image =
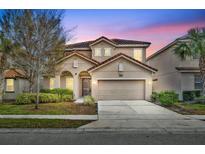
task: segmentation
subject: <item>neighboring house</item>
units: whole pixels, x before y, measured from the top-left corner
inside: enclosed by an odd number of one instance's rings
[[[179,94],[179,97],[181,101],[182,99],[183,91],[186,91],[201,90],[202,88],[199,71],[199,59],[198,57],[186,58],[186,60],[181,60],[174,52],[174,48],[176,47],[176,43],[179,41],[185,41],[187,37],[182,37],[178,39],[177,39],[166,46],[160,50],[149,57],[147,59],[147,63],[152,66],[156,68],[158,71],[154,74],[153,83],[153,91],[158,92],[168,90],[173,90]]]
[[[4,77],[5,84],[4,85],[4,91],[3,100],[15,100],[16,96],[21,93],[24,92],[28,91],[28,86],[29,84],[25,77],[24,72],[18,69],[8,69],[10,70],[6,70],[3,75]]]
[[[132,100],[137,99],[142,100],[144,99],[149,100],[152,93],[152,78],[153,74],[158,70],[145,64],[146,58],[146,48],[150,46],[150,42],[145,42],[132,40],[114,39],[109,39],[105,37],[101,37],[93,41],[84,42],[68,45],[65,52],[65,56],[57,61],[56,70],[55,76],[51,77],[44,77],[43,82],[43,87],[47,89],[58,88],[67,88],[73,90],[75,99],[87,95],[91,95],[97,100]]]

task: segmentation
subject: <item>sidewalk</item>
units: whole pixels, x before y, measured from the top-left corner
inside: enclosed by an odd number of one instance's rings
[[[98,116],[96,115],[0,115],[0,119],[58,119],[73,120],[98,120]]]

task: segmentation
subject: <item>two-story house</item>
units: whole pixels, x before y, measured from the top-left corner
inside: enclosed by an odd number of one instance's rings
[[[158,69],[158,71],[154,74],[153,79],[153,91],[158,92],[168,90],[172,90],[178,93],[181,100],[183,99],[183,91],[188,91],[201,90],[202,86],[199,71],[199,59],[196,55],[196,57],[187,57],[184,61],[175,54],[175,48],[178,41],[186,41],[188,37],[181,37],[172,42],[160,50],[149,57],[147,59],[147,63],[152,66]]]
[[[77,43],[68,45],[64,57],[57,61],[56,67],[56,71],[55,76],[51,77],[44,77],[43,82],[43,87],[52,89],[53,88],[67,88],[73,90],[75,99],[86,95],[90,95],[99,100],[127,100],[144,99],[149,100],[152,93],[152,76],[157,70],[150,66],[145,63],[146,59],[146,49],[150,46],[150,42],[145,42],[132,40],[116,39],[109,39],[105,37],[101,37],[97,39],[92,41],[90,41]]]

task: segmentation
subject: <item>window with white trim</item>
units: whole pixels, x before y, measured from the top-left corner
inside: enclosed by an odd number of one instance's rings
[[[102,51],[101,53],[102,49],[100,48],[95,48],[95,54],[93,54],[97,57],[103,56],[102,55]]]
[[[6,91],[9,92],[14,92],[14,79],[6,79]]]
[[[142,57],[143,59],[142,55],[143,57],[142,53],[142,49],[134,49],[134,59],[139,60],[137,61],[142,61],[143,60]]]
[[[194,75],[194,85],[196,90],[201,90],[203,88],[201,76],[197,74],[198,75]]]
[[[66,89],[74,90],[73,89],[73,78],[71,77],[66,77]]]
[[[50,78],[50,82],[49,86],[50,84],[50,89],[54,89],[55,87],[54,88],[55,84],[55,78]]]
[[[111,48],[104,48],[104,56],[111,56]]]

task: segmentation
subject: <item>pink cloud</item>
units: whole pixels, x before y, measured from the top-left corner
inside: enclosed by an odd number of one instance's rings
[[[205,21],[188,23],[183,23],[164,25],[152,26],[141,28],[133,28],[120,30],[116,31],[111,29],[110,27],[106,28],[92,27],[81,27],[76,39],[75,42],[85,41],[89,40],[93,40],[103,35],[109,38],[116,38],[133,39],[141,41],[147,41],[152,43],[150,47],[147,50],[147,56],[151,55],[152,54],[168,44],[172,41],[181,36],[182,36],[187,33],[188,30],[195,27],[201,27],[205,26]],[[114,30],[115,26],[113,26]]]

